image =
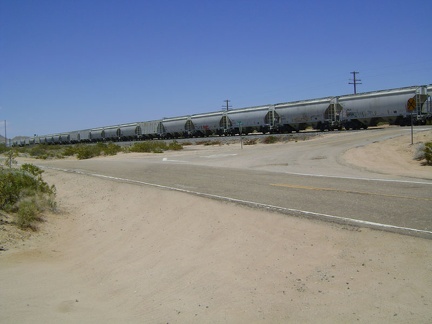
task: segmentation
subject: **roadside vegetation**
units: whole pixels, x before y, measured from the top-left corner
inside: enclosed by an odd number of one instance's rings
[[[0,166],[0,224],[12,223],[22,229],[26,229],[37,230],[37,223],[43,221],[42,213],[48,210],[54,211],[56,207],[55,197],[56,191],[54,185],[50,186],[43,180],[42,175],[43,171],[38,167],[31,164],[23,164],[19,169],[10,167],[15,162],[7,159],[5,161],[6,166]],[[9,155],[13,160],[13,154]]]
[[[75,156],[79,159],[88,159],[99,156],[103,155],[108,156],[112,156],[122,151],[122,149],[119,145],[109,142],[111,143],[98,143],[95,145],[91,145],[81,144],[64,147],[63,156]]]
[[[414,159],[420,161],[425,160],[424,164],[427,165],[432,165],[432,142],[428,142],[424,143],[421,143],[417,148],[417,150],[415,154]]]
[[[424,148],[426,162],[428,165],[432,165],[432,142],[429,142],[425,144],[425,150]]]
[[[278,137],[271,135],[270,136],[266,136],[263,140],[262,142],[265,144],[273,144],[278,142]]]
[[[203,140],[201,141],[197,141],[196,143],[197,145],[212,146],[218,146],[216,145],[220,146],[224,144],[221,141],[217,140]]]
[[[146,142],[137,142],[127,149],[126,151],[132,152],[153,153],[163,153],[164,151],[171,150],[177,151],[178,150],[182,150],[183,146],[177,142],[175,141],[168,144],[163,141],[148,141]]]
[[[255,145],[259,142],[258,138],[253,138],[251,139],[245,139],[243,143],[245,145]]]
[[[9,148],[5,148],[4,145],[0,145],[0,154],[5,155],[12,151],[17,155],[27,156],[38,159],[62,159],[66,157],[73,156],[81,160],[101,156],[113,156],[120,152],[128,153],[129,152],[137,152],[160,153],[169,150],[182,150],[184,146],[174,141],[168,144],[162,141],[149,141],[147,142],[137,142],[130,146],[121,146],[111,142],[105,143],[101,142],[94,144],[59,145],[54,145],[40,144],[32,146]]]

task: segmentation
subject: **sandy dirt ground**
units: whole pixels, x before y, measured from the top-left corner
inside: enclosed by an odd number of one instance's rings
[[[343,159],[349,164],[365,170],[381,173],[425,179],[432,179],[432,167],[423,165],[423,163],[414,159],[417,153],[421,143],[432,142],[432,131],[416,132],[413,137],[413,145],[411,145],[411,140],[410,135],[401,136],[382,142],[373,143],[366,146],[354,148],[344,154]]]
[[[362,229],[291,217],[179,193],[56,171],[46,170],[44,179],[57,187],[58,213],[48,215],[37,234],[19,233],[3,235],[1,244],[7,251],[0,251],[0,323],[307,323],[372,323],[432,323],[432,241],[424,239],[366,229]],[[382,142],[348,151],[343,159],[362,168],[386,173],[407,171],[408,164],[412,176],[420,177],[431,172],[412,159],[412,147],[405,145],[406,139],[395,138],[389,146],[394,152],[384,150]]]

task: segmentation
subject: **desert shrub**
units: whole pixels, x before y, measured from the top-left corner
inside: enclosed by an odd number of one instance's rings
[[[6,157],[3,164],[6,166],[10,167],[13,165],[17,164],[16,157],[18,157],[18,151],[15,149],[11,149],[4,153],[4,154]]]
[[[265,144],[272,144],[277,142],[278,140],[279,139],[275,136],[271,135],[269,136],[267,136],[261,141]]]
[[[244,145],[254,145],[258,143],[258,139],[257,138],[253,138],[251,139],[247,139],[244,141]]]
[[[38,167],[34,165],[26,163],[21,166],[21,170],[30,174],[38,178],[38,180],[41,180],[41,176],[44,171]]]
[[[162,153],[167,150],[181,150],[183,149],[183,145],[179,144],[176,140],[168,144],[162,141],[146,141],[144,142],[138,142],[133,144],[133,145],[127,150],[131,152],[148,153]]]
[[[425,159],[425,144],[423,143],[419,143],[416,147],[416,148],[413,159],[419,161]]]
[[[428,142],[425,144],[424,153],[424,157],[426,160],[426,164],[428,165],[432,165],[432,142]]]
[[[99,143],[102,144],[101,148],[102,152],[106,155],[115,155],[123,150],[122,149],[119,145],[118,145],[111,142],[107,143],[109,144],[105,144]]]
[[[177,151],[178,150],[182,150],[183,148],[183,146],[177,142],[175,141],[174,141],[168,145],[168,149],[171,150]]]
[[[45,150],[46,145],[36,145],[32,147],[28,150],[28,152],[32,157],[36,157],[36,158],[41,156],[46,155],[46,148]]]
[[[19,204],[19,208],[18,210],[16,219],[16,223],[20,228],[24,229],[29,228],[33,230],[36,230],[35,222],[42,220],[40,219],[42,218],[38,217],[39,211],[34,201],[23,201]]]
[[[0,154],[4,153],[8,151],[9,151],[9,147],[8,149],[5,144],[0,144]]]
[[[46,159],[59,158],[63,158],[63,153],[64,147],[61,145],[52,145],[42,144],[38,144],[33,146],[29,147],[20,148],[20,152],[29,154],[32,157],[38,159]]]
[[[73,155],[77,154],[76,146],[68,146],[64,148],[63,152],[63,156],[75,156]]]
[[[99,156],[101,153],[101,149],[99,146],[95,145],[77,145],[76,148],[76,154],[77,158],[81,160],[84,159],[89,159],[93,157]]]
[[[105,143],[100,142],[94,145],[92,144],[81,144],[65,147],[62,153],[64,157],[65,156],[72,156],[76,155],[77,159],[87,159],[98,156],[102,155],[115,155],[123,149],[120,146],[111,142]]]
[[[199,145],[203,145],[207,146],[212,145],[217,145],[221,146],[222,144],[223,143],[219,140],[206,140],[202,141],[197,141],[196,144]]]
[[[159,141],[146,141],[148,142],[143,142],[135,143],[131,146],[129,150],[132,152],[149,153],[153,152],[154,153],[161,153],[164,151],[169,149],[169,147],[165,142]]]
[[[22,228],[30,228],[35,229],[33,222],[40,220],[39,214],[47,208],[55,209],[55,187],[47,184],[42,178],[43,170],[31,164],[23,164],[21,169],[0,169],[0,209],[12,213],[16,213],[16,224]]]
[[[414,160],[420,161],[425,160],[427,165],[432,165],[432,142],[428,142],[426,143],[421,143],[417,145],[416,150],[414,154]]]
[[[2,169],[0,169],[0,209],[7,210],[18,200],[20,192],[16,183],[20,181],[20,178],[15,176],[14,171]]]

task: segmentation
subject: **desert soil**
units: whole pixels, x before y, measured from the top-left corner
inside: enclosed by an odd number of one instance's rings
[[[430,240],[367,229],[349,227],[281,215],[174,192],[51,170],[44,172],[44,179],[57,187],[58,213],[47,216],[38,233],[6,231],[7,225],[1,225],[0,258],[0,323],[11,323],[270,323],[305,322],[338,323],[356,322],[432,323],[432,244]],[[376,143],[349,151],[344,155],[345,162],[373,171],[419,177],[430,176],[431,169],[412,159],[415,148],[406,144],[406,138],[396,138],[384,143]],[[431,132],[417,134],[415,142],[432,140]]]

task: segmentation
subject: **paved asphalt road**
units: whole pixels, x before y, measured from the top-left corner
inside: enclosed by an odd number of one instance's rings
[[[343,152],[350,148],[407,134],[409,128],[392,127],[365,131],[333,133],[308,141],[261,147],[248,146],[241,149],[239,144],[219,147],[190,147],[183,151],[151,155],[125,160],[105,158],[79,161],[63,160],[43,162],[37,164],[135,181],[135,183],[160,185],[200,194],[222,197],[253,206],[275,209],[283,213],[361,226],[373,227],[425,237],[432,238],[432,180],[407,178],[371,173],[345,165],[341,161],[340,157]],[[419,131],[426,128],[415,128]]]

